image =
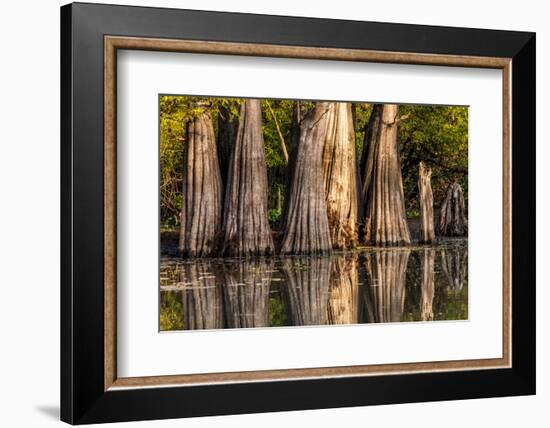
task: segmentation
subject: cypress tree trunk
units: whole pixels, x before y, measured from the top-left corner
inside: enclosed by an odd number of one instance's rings
[[[435,292],[434,277],[434,271],[435,249],[424,249],[421,254],[421,270],[422,274],[421,291],[421,317],[422,321],[429,321],[434,319],[433,311],[433,301]]]
[[[367,286],[365,293],[365,301],[367,322],[374,323],[401,322],[403,316],[405,296],[406,269],[410,252],[409,250],[399,251],[384,250],[366,255]]]
[[[218,108],[218,140],[217,149],[221,175],[225,187],[227,184],[227,177],[231,154],[235,143],[238,126],[236,119],[232,119],[231,116],[230,109],[226,106],[220,104]]]
[[[187,284],[182,292],[183,318],[184,329],[188,330],[207,329],[218,329],[224,327],[222,297],[221,289],[215,275],[212,274],[213,267],[210,262],[203,261],[195,263],[183,265],[180,278],[191,282],[188,286]]]
[[[441,207],[438,232],[441,236],[466,236],[468,229],[465,208],[465,203],[463,193],[460,185],[455,181],[449,186],[446,197]]]
[[[287,278],[286,290],[288,294],[288,298],[291,318],[294,326],[315,325],[325,325],[328,321],[328,313],[327,308],[331,267],[331,262],[330,258],[317,256],[307,260],[307,269],[303,269],[303,261],[295,258],[283,260],[282,268]]]
[[[205,113],[190,120],[187,126],[187,138],[184,157],[182,204],[179,250],[180,254],[185,257],[199,257],[212,255],[217,249],[216,240],[219,236],[222,219],[222,185],[216,149],[215,137],[212,122],[209,113]]]
[[[274,250],[273,242],[268,220],[268,205],[267,196],[268,192],[267,177],[262,129],[262,117],[260,100],[254,99],[246,99],[241,105],[238,133],[230,163],[225,200],[224,237],[223,254],[229,256],[246,256],[272,254]]]
[[[224,281],[223,291],[224,297],[227,327],[232,328],[240,328],[265,327],[269,326],[269,292],[273,267],[271,262],[263,260],[255,260],[253,261],[247,261],[229,266],[224,265],[222,269]]]
[[[420,209],[420,243],[432,244],[435,240],[434,219],[433,210],[433,196],[431,184],[431,176],[432,172],[431,169],[425,166],[424,162],[419,162],[418,182]]]
[[[331,252],[332,247],[323,185],[322,158],[323,143],[326,135],[328,112],[328,103],[317,103],[314,109],[308,113],[301,123],[301,131],[299,141],[293,152],[293,158],[290,162],[293,168],[289,190],[285,199],[285,212],[283,226],[283,238],[281,248],[281,254],[321,254]]]
[[[344,249],[355,246],[357,242],[358,205],[359,196],[357,170],[357,161],[355,143],[355,135],[352,116],[351,103],[330,103],[327,121],[327,129],[323,149],[323,174],[327,209],[332,245],[336,249]]]
[[[376,142],[379,137],[379,133],[382,114],[382,104],[374,104],[372,110],[371,114],[365,128],[362,154],[360,164],[360,173],[362,185],[362,200],[366,201],[371,182],[374,162],[374,150],[376,146]]]
[[[464,283],[467,277],[467,251],[456,249],[445,250],[444,248],[441,252],[441,256],[442,270],[448,281],[448,286],[453,292],[457,293],[461,291],[464,285]]]
[[[398,106],[394,104],[384,104],[382,108],[380,126],[372,147],[369,151],[372,158],[372,166],[365,203],[365,240],[367,244],[384,246],[403,245],[410,245],[410,235],[406,217],[401,171],[397,144],[398,120]],[[366,175],[369,168],[368,164],[371,160],[367,160]]]
[[[358,323],[359,315],[358,302],[359,286],[357,261],[357,255],[352,254],[345,256],[339,257],[332,259],[332,268],[330,282],[328,306],[328,318],[329,324],[354,324]]]

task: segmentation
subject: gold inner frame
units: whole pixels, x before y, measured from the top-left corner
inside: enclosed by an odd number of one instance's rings
[[[353,377],[373,375],[507,368],[511,366],[511,198],[511,58],[427,54],[362,50],[241,43],[105,36],[104,41],[104,387],[105,391],[112,389],[210,384],[317,378]],[[502,358],[370,365],[216,373],[117,378],[116,357],[116,194],[117,185],[116,156],[116,70],[118,49],[272,57],[428,65],[501,69],[503,74],[503,280],[503,349]]]

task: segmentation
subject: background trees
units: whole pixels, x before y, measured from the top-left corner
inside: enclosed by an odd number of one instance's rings
[[[329,223],[332,229],[330,241],[335,250],[364,244],[366,216],[373,205],[367,194],[373,183],[373,170],[383,173],[374,181],[382,181],[384,172],[374,162],[374,152],[381,148],[381,133],[391,134],[391,138],[384,138],[387,153],[377,157],[388,164],[387,147],[393,147],[391,170],[397,172],[385,176],[399,186],[399,174],[403,191],[389,192],[388,204],[395,208],[403,199],[403,206],[392,220],[400,219],[403,230],[420,216],[420,197],[418,189],[418,165],[421,160],[432,172],[431,180],[435,223],[439,223],[440,217],[439,211],[452,184],[456,182],[461,188],[464,201],[464,218],[467,218],[468,184],[467,179],[468,111],[466,107],[399,105],[396,124],[382,126],[382,113],[391,109],[390,105],[362,103],[324,103],[328,105],[340,106],[332,120],[327,120],[325,134],[334,136],[324,139],[322,173]],[[182,221],[181,211],[183,203],[184,186],[183,177],[185,154],[190,141],[186,132],[187,126],[195,118],[206,112],[210,115],[216,142],[220,174],[224,193],[228,192],[229,167],[231,155],[237,140],[236,130],[242,118],[242,107],[245,103],[243,99],[160,96],[160,203],[161,227],[165,230],[178,230]],[[257,147],[263,153],[266,179],[265,194],[265,211],[277,251],[282,243],[285,227],[282,212],[292,204],[292,175],[301,168],[303,177],[317,176],[317,172],[308,166],[311,162],[310,155],[318,149],[311,142],[300,165],[296,164],[305,120],[319,102],[265,99],[257,102],[256,136],[264,140]],[[294,203],[295,207],[300,207],[303,195],[298,193]],[[342,205],[334,212],[335,195]],[[396,240],[397,244],[407,242],[405,234]],[[338,231],[349,230],[347,234],[338,235]],[[354,181],[350,178],[353,173],[358,178]]]

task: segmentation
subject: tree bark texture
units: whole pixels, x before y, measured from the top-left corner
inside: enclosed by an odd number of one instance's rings
[[[188,330],[207,329],[218,329],[224,327],[223,316],[223,305],[221,288],[217,279],[213,272],[213,266],[208,260],[195,263],[189,264],[183,264],[180,276],[182,281],[187,280],[182,291],[183,319],[184,329]]]
[[[273,267],[271,261],[267,260],[248,260],[241,263],[237,263],[230,265],[224,265],[222,268],[223,280],[223,289],[227,328],[236,328],[269,327],[269,292]]]
[[[223,192],[212,122],[209,113],[205,113],[191,120],[187,125],[187,139],[185,148],[184,161],[181,223],[179,245],[180,254],[185,257],[202,257],[212,255],[217,249],[216,241],[220,233],[222,222],[222,196]]]
[[[448,281],[448,286],[450,290],[456,293],[460,292],[463,288],[467,277],[467,250],[457,249],[443,249],[441,252],[441,263],[443,272]]]
[[[294,159],[290,160],[293,167],[288,195],[286,199],[283,226],[283,238],[281,248],[281,254],[323,254],[330,253],[332,248],[323,183],[322,158],[323,144],[326,135],[328,114],[328,103],[317,103],[314,109],[307,113],[306,117],[302,120],[300,138],[294,150]]]
[[[355,140],[355,134],[350,103],[340,103],[334,102],[329,104],[329,108],[327,120],[327,129],[323,149],[323,175],[328,216],[332,245],[336,249],[345,249],[356,245],[358,238],[358,207],[359,197],[357,163]]]
[[[383,104],[380,124],[373,148],[369,150],[372,159],[372,168],[365,203],[365,240],[367,244],[381,246],[410,245],[410,234],[406,218],[401,171],[397,144],[398,122],[398,106],[394,104]],[[371,161],[367,159],[366,174],[369,169],[368,165]]]
[[[403,316],[405,296],[406,292],[406,271],[410,250],[396,251],[391,251],[383,250],[372,253],[366,255],[366,261],[367,283],[364,295],[366,311],[367,322],[374,323],[400,322]]]
[[[254,99],[246,99],[241,105],[238,133],[230,163],[225,201],[224,238],[223,255],[241,257],[271,254],[275,251],[268,219],[268,203],[267,199],[268,191],[267,176],[262,129],[262,117],[260,100]]]
[[[467,236],[468,227],[467,222],[464,197],[461,186],[455,180],[449,187],[444,201],[441,207],[438,232],[442,236]]]
[[[381,123],[383,104],[374,104],[372,110],[371,114],[365,128],[362,154],[360,162],[360,173],[362,185],[362,200],[366,201],[372,178],[374,162],[374,152],[379,134],[380,126]]]
[[[314,325],[325,325],[328,321],[328,315],[327,306],[329,294],[329,287],[331,267],[331,261],[329,257],[316,256],[307,260],[307,269],[303,269],[303,262],[298,258],[283,259],[282,267],[287,279],[286,288],[290,311],[290,316],[295,326]]]
[[[351,254],[344,256],[332,259],[332,265],[329,292],[328,309],[328,324],[357,324],[359,319],[358,298],[359,293],[358,264],[357,254]]]
[[[227,175],[232,151],[235,143],[238,127],[238,122],[235,118],[231,118],[230,109],[226,106],[220,104],[218,108],[218,141],[217,148],[221,177],[225,187],[227,183]]]
[[[418,182],[420,211],[420,243],[429,244],[433,243],[435,240],[434,218],[433,209],[433,195],[431,183],[431,176],[432,172],[430,168],[426,167],[425,163],[420,161],[418,172]]]
[[[434,316],[433,311],[433,302],[435,291],[434,271],[435,253],[435,249],[423,249],[420,254],[421,258],[421,272],[422,276],[421,287],[421,321],[428,321],[433,320]]]

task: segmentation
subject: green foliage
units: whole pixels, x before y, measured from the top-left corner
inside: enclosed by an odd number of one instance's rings
[[[289,325],[289,320],[287,316],[283,300],[280,292],[273,295],[269,297],[269,316],[270,326],[273,327],[285,326]]]
[[[180,330],[184,329],[182,312],[183,313],[181,298],[181,293],[169,292],[161,292],[160,319],[160,331]]]

